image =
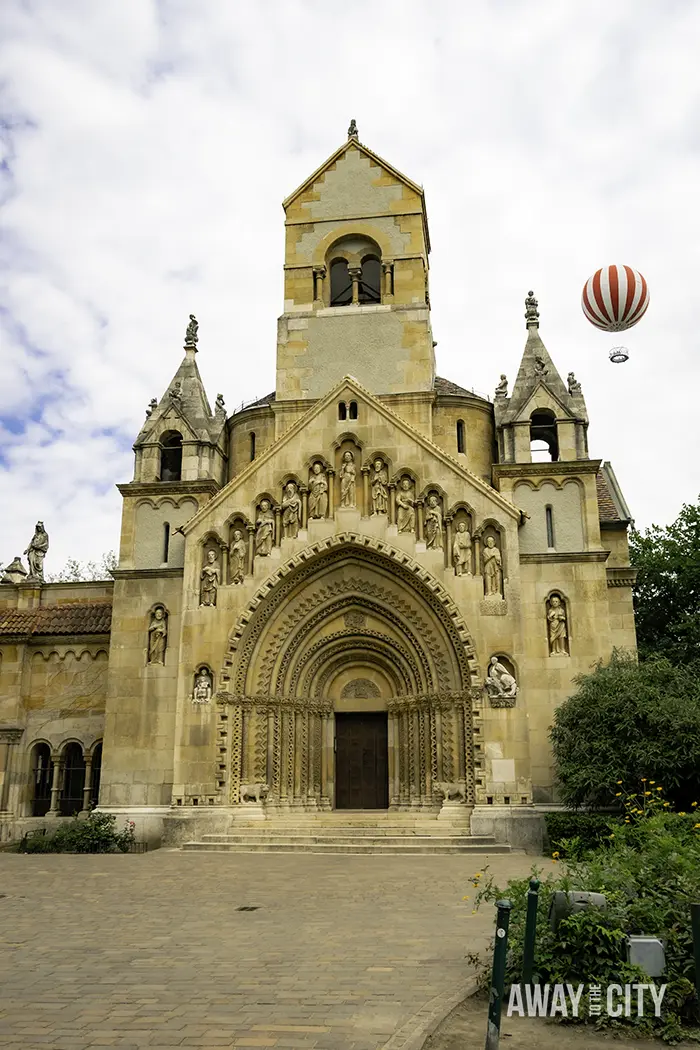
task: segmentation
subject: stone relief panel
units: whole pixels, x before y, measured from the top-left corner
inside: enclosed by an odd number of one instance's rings
[[[147,663],[164,665],[167,645],[168,627],[168,613],[164,606],[159,604],[154,607],[150,614],[148,630],[147,655]]]
[[[104,709],[106,691],[108,654],[105,649],[92,650],[88,649],[60,649],[38,651],[32,654],[29,693],[25,700],[25,705],[28,710],[46,709],[60,711],[63,718],[75,714],[86,714]]]
[[[365,678],[358,678],[347,683],[343,688],[341,692],[341,699],[376,699],[380,697],[380,688],[372,681]]]
[[[546,613],[549,650],[550,656],[568,656],[570,652],[570,636],[567,607],[565,600],[559,592],[553,592],[546,601]]]
[[[485,682],[485,686],[491,707],[496,708],[509,708],[514,707],[519,688],[516,680],[514,667],[511,661],[501,654],[491,656]]]

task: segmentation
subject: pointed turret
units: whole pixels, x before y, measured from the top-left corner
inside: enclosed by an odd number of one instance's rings
[[[539,334],[539,317],[538,302],[531,290],[525,298],[527,338],[520,366],[511,395],[507,395],[507,379],[502,375],[494,400],[495,419],[498,433],[500,462],[531,462],[531,442],[542,441],[548,446],[552,460],[587,458],[586,434],[588,418],[581,388],[573,373],[569,373],[568,384],[564,383]]]

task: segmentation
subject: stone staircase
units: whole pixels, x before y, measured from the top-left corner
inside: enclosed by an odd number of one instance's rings
[[[487,836],[471,836],[466,827],[432,817],[384,811],[336,813],[290,815],[269,818],[263,821],[235,822],[226,833],[203,834],[197,841],[185,842],[181,848],[185,851],[209,851],[239,853],[282,853],[414,855],[475,854],[510,853],[511,847]]]

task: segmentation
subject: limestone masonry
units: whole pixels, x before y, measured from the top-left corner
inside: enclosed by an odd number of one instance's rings
[[[589,458],[586,402],[573,372],[563,382],[539,335],[539,306],[531,291],[525,301],[526,344],[513,389],[502,374],[492,401],[436,376],[428,284],[429,233],[423,190],[359,142],[353,121],[346,142],[285,201],[285,303],[278,324],[276,391],[228,417],[220,394],[212,410],[197,367],[198,321],[190,315],[182,363],[160,401],[152,401],[136,441],[134,478],[124,484],[119,564],[112,583],[48,584],[42,578],[49,537],[41,522],[28,549],[29,572],[19,558],[6,569],[0,589],[0,826],[4,840],[95,804],[135,821],[137,838],[176,844],[253,822],[327,821],[323,811],[391,812],[400,820],[433,821],[524,848],[537,848],[543,807],[556,803],[548,731],[555,708],[570,692],[572,679],[616,648],[636,647],[626,531],[631,518],[610,465]]]

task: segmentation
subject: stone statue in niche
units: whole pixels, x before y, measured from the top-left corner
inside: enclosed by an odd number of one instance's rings
[[[467,575],[471,576],[471,560],[472,540],[466,521],[461,521],[458,525],[454,536],[452,556],[456,576]]]
[[[580,382],[576,380],[574,372],[570,372],[567,377],[568,392],[570,396],[581,396],[582,391]]]
[[[550,598],[548,602],[547,618],[550,655],[568,655],[568,630],[566,609],[562,600],[558,595],[554,594]]]
[[[386,514],[388,505],[388,472],[382,460],[378,458],[374,462],[374,472],[371,483],[373,514]]]
[[[263,499],[260,504],[259,511],[256,523],[255,548],[256,555],[261,556],[269,556],[272,550],[274,535],[274,515],[272,510],[270,501],[267,499]]]
[[[286,538],[297,538],[300,526],[302,505],[301,497],[298,492],[297,486],[294,481],[290,481],[286,484],[282,504],[282,522],[283,536]]]
[[[400,482],[396,495],[397,517],[398,533],[404,533],[406,532],[415,533],[415,500],[413,497],[413,486],[410,478],[404,476]]]
[[[220,570],[217,552],[210,548],[207,552],[205,563],[201,571],[200,578],[200,605],[209,606],[216,606],[217,591],[220,580]]]
[[[147,662],[153,664],[164,664],[164,660],[167,641],[167,614],[165,608],[159,605],[152,611],[148,633],[148,653]]]
[[[35,532],[29,545],[24,554],[28,556],[29,572],[29,577],[43,581],[43,564],[49,545],[49,538],[42,521],[38,521],[35,527]]]
[[[229,559],[230,575],[232,584],[239,584],[243,582],[246,567],[247,553],[247,544],[244,538],[241,530],[236,529],[233,533]]]
[[[433,494],[428,497],[425,513],[425,540],[427,549],[441,550],[443,546],[442,512],[439,503],[438,497]]]
[[[495,391],[495,398],[507,398],[508,381],[505,374],[501,374],[499,383],[497,385]]]
[[[309,483],[309,502],[308,506],[310,518],[318,519],[326,517],[328,506],[328,482],[321,462],[317,461],[313,463]]]
[[[518,691],[518,686],[515,678],[499,660],[497,656],[492,656],[485,684],[490,701],[492,707],[513,707]]]
[[[213,689],[212,676],[210,671],[206,668],[202,668],[196,673],[192,699],[192,703],[207,703],[211,701]]]
[[[501,551],[497,548],[494,536],[488,536],[485,542],[482,555],[484,586],[485,596],[502,596],[503,579]]]
[[[340,472],[340,505],[344,508],[354,508],[356,505],[356,470],[353,452],[347,451],[343,454]]]

